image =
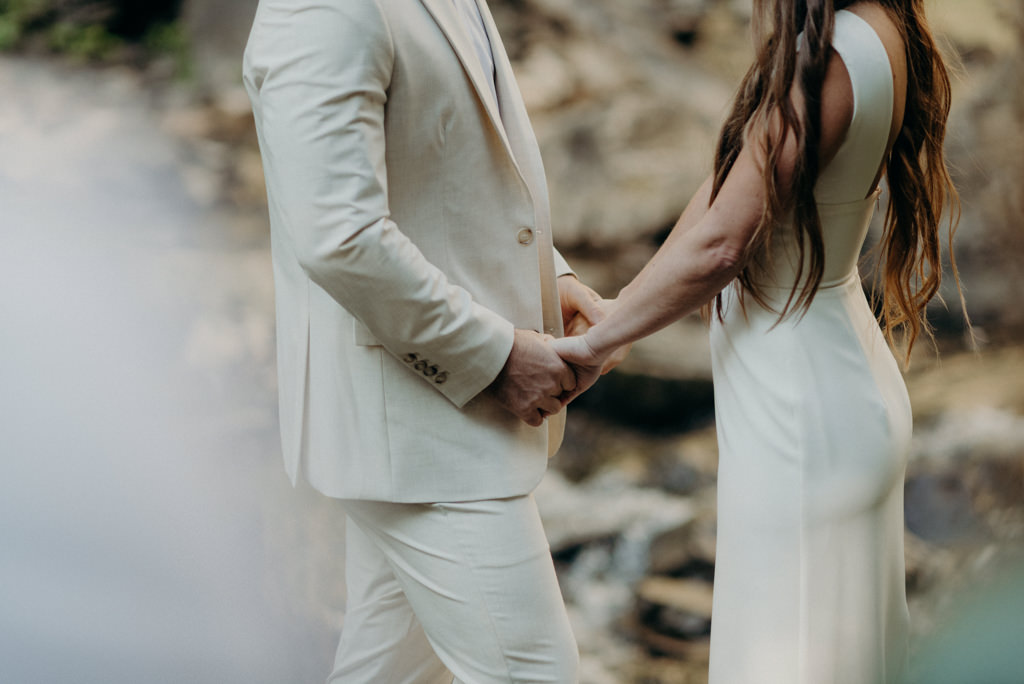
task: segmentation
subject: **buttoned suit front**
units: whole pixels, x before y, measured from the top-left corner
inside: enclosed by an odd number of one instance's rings
[[[450,0],[262,0],[245,53],[244,76],[253,104],[268,188],[277,310],[280,417],[285,466],[293,480],[302,472],[318,490],[335,497],[413,502],[496,498],[527,493],[537,484],[560,437],[560,417],[545,429],[528,427],[480,392],[494,380],[509,354],[515,327],[559,334],[561,326],[555,278],[570,269],[552,248],[547,192],[539,152],[508,63],[489,13],[484,13],[492,39],[499,102],[495,102]]]
[[[285,467],[293,482],[301,476],[326,495],[365,503],[422,504],[522,499],[535,488],[561,438],[564,415],[551,416],[541,428],[525,425],[484,391],[499,374],[512,348],[514,328],[562,334],[556,277],[571,271],[552,245],[547,192],[539,150],[509,63],[485,2],[477,1],[494,62],[493,82],[485,72],[450,0],[260,0],[244,58],[244,81],[252,101],[267,185],[276,298],[280,422]]]

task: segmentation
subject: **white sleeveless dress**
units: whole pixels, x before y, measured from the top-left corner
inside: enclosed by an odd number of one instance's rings
[[[735,287],[726,288],[724,321],[712,323],[711,338],[720,460],[718,482],[718,538],[711,639],[710,684],[872,684],[895,681],[904,663],[909,620],[905,596],[903,544],[903,480],[911,433],[910,405],[902,377],[863,293],[856,264],[878,196],[871,186],[885,151],[893,108],[893,80],[887,52],[871,26],[848,10],[837,13],[833,46],[849,71],[856,103],[848,135],[834,160],[823,171],[815,190],[823,226],[826,256],[824,281],[805,316],[792,315],[777,326],[777,315],[747,298],[745,317]],[[781,304],[795,279],[790,239],[777,249],[772,298]]]

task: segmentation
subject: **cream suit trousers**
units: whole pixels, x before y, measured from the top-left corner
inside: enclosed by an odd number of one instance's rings
[[[342,503],[348,516],[346,550],[347,609],[334,669],[327,684],[448,684],[453,681],[466,684],[546,683],[572,684],[577,681],[578,653],[558,586],[548,546],[533,496],[529,495],[512,498],[460,503],[412,504],[347,499]]]

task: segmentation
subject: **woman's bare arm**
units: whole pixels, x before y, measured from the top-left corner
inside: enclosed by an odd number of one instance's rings
[[[742,268],[746,249],[763,215],[765,200],[763,173],[764,162],[762,141],[767,132],[755,129],[748,132],[747,141],[713,203],[707,207],[711,189],[710,179],[703,184],[666,241],[633,281],[622,290],[606,318],[583,335],[557,341],[556,347],[566,360],[576,365],[583,389],[596,379],[595,366],[599,369],[605,359],[617,349],[655,332],[706,303],[734,279]],[[834,58],[830,61],[823,89],[821,166],[833,158],[846,135],[853,113],[852,85],[841,59]],[[775,182],[784,198],[791,184],[798,153],[795,137],[790,134],[783,142],[774,171]],[[803,111],[802,95],[795,88],[792,101],[798,113]]]

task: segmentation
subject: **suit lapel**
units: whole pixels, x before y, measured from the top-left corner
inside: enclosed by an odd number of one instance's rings
[[[538,148],[523,100],[517,86],[512,68],[497,28],[485,0],[476,0],[481,14],[490,44],[495,68],[495,79],[499,102],[499,109],[504,129],[509,140],[512,153],[517,162],[535,201],[547,205],[547,190]]]
[[[465,32],[451,0],[420,0],[445,35],[469,77],[478,98],[482,103],[494,128],[498,133],[510,156],[515,157],[502,121],[498,105],[491,92],[488,79],[473,46]]]

